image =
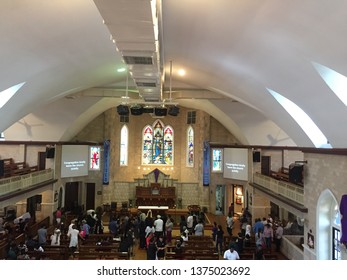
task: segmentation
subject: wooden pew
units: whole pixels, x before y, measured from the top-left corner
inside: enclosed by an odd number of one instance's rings
[[[278,260],[278,255],[274,254],[269,254],[268,253],[264,254],[265,261],[266,260]]]
[[[208,251],[210,252],[193,252],[195,253],[189,252],[184,252],[180,254],[176,254],[175,252],[167,252],[165,255],[165,260],[182,260],[180,259],[189,260],[219,260],[219,254],[213,251]]]
[[[57,246],[46,245],[43,249],[45,250],[43,252],[35,250],[31,251],[28,251],[28,255],[32,258],[36,259],[40,259],[59,260],[68,260],[69,258],[69,249],[67,245],[61,246],[63,245]]]
[[[119,252],[119,250],[120,242],[115,242],[108,245],[96,245],[96,241],[93,243],[82,243],[81,241],[81,244],[78,249],[78,254],[76,254],[78,259],[130,259],[130,255],[129,252]]]
[[[241,253],[240,255],[239,253],[240,260],[254,260],[254,253]]]

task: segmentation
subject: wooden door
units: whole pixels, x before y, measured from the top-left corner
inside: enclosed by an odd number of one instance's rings
[[[65,210],[74,212],[78,211],[78,189],[79,183],[77,182],[67,182],[65,186]]]
[[[38,170],[45,170],[46,168],[46,152],[39,152],[38,155]]]
[[[91,209],[95,209],[95,183],[87,183],[86,185],[87,189],[86,196],[86,210]]]
[[[262,156],[261,159],[261,174],[268,176],[270,176],[271,168],[271,157],[269,156]]]

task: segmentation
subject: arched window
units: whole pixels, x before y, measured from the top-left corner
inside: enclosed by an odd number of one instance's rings
[[[120,165],[122,166],[126,166],[128,163],[128,127],[125,125],[123,125],[121,130],[120,145]]]
[[[187,166],[189,167],[193,167],[194,165],[194,131],[192,127],[190,126],[189,125],[187,132]]]
[[[317,236],[316,241],[313,245],[316,253],[316,259],[321,260],[326,260],[341,259],[341,246],[340,242],[341,232],[341,224],[339,220],[340,216],[338,202],[334,195],[330,189],[325,189],[320,195],[317,202],[316,215],[317,222],[316,231]]]
[[[156,120],[152,126],[148,125],[143,129],[143,135],[142,164],[146,165],[148,164],[152,164],[173,165],[173,146],[174,140],[173,129],[169,126],[165,126],[160,120]]]

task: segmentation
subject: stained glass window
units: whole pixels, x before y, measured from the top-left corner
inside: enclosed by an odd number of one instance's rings
[[[223,162],[223,150],[221,149],[213,149],[212,152],[212,165],[213,163],[212,170],[214,172],[222,172]]]
[[[90,156],[89,161],[89,170],[100,170],[100,147],[96,146],[91,146],[90,149],[90,153],[89,151]]]
[[[154,164],[173,165],[173,153],[174,135],[172,127],[164,125],[160,120],[156,120],[152,126],[148,125],[143,129],[143,139],[142,160],[142,164],[146,165],[149,164]]]
[[[120,145],[120,165],[122,166],[126,166],[128,163],[128,127],[125,125],[124,124],[121,130]]]
[[[193,167],[194,165],[194,131],[192,127],[190,126],[189,125],[187,132],[187,166],[189,167]]]

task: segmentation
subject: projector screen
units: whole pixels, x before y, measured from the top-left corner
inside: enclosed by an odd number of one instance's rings
[[[224,178],[235,179],[239,180],[248,181],[248,149],[236,148],[224,148],[224,165],[223,176]]]
[[[62,178],[68,177],[87,176],[88,174],[88,166],[89,150],[89,146],[85,145],[63,145],[62,148],[61,174]]]

